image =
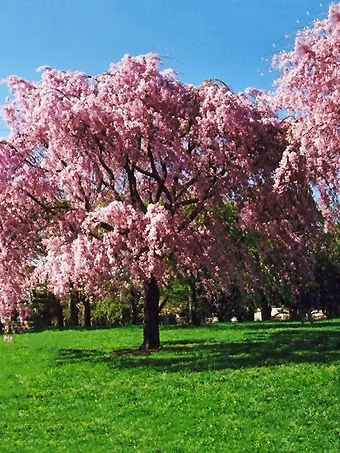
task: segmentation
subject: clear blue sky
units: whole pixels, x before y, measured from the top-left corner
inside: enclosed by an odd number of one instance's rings
[[[182,81],[197,84],[208,78],[216,77],[223,80],[237,92],[249,87],[270,88],[274,75],[268,72],[269,64],[263,58],[271,58],[274,53],[288,45],[291,41],[283,37],[287,34],[293,34],[300,28],[309,24],[313,17],[319,17],[325,14],[331,1],[323,0],[0,0],[1,25],[0,30],[0,78],[15,74],[31,79],[39,78],[36,68],[44,64],[62,69],[77,69],[90,74],[95,74],[106,70],[111,62],[116,62],[126,53],[133,55],[151,52],[160,54],[163,58],[164,66],[176,69]],[[3,86],[0,90],[0,102],[5,97],[5,90]]]

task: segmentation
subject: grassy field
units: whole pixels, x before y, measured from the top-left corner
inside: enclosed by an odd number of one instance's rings
[[[340,449],[340,371],[340,320],[318,322],[312,327],[290,322],[272,323],[219,324],[198,328],[163,327],[161,335],[164,348],[159,352],[142,355],[131,349],[141,344],[141,327],[89,330],[54,330],[16,335],[11,345],[0,340],[0,453],[51,452],[137,452],[141,453],[196,452],[254,452],[338,453]]]

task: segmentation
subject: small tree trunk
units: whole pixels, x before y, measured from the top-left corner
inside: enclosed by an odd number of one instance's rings
[[[83,294],[82,299],[82,300],[84,308],[84,316],[83,323],[84,327],[91,327],[91,307],[90,302],[87,296]]]
[[[140,293],[134,289],[132,288],[130,293],[131,315],[131,323],[134,325],[136,325],[138,321],[138,305],[140,298]]]
[[[198,311],[198,301],[197,294],[196,283],[194,279],[191,279],[189,283],[190,288],[191,292],[191,298],[189,304],[190,320],[190,324],[194,326],[198,326],[201,324],[201,320]]]
[[[270,321],[271,319],[271,306],[269,304],[265,304],[261,306],[261,309],[262,321]]]
[[[69,325],[73,327],[74,327],[78,326],[79,322],[79,309],[77,305],[79,301],[79,295],[77,291],[72,291],[70,295],[69,305],[70,311]]]
[[[270,321],[271,319],[271,312],[272,308],[270,304],[268,302],[267,298],[265,294],[261,293],[261,309],[262,321]]]
[[[63,311],[62,306],[60,302],[60,299],[55,296],[56,302],[56,309],[57,327],[60,327],[58,328],[64,327],[64,322]]]
[[[147,350],[160,348],[159,321],[159,305],[160,293],[158,283],[153,275],[145,282],[144,287],[145,292],[144,297],[144,310],[143,333],[143,343],[141,349]]]
[[[290,316],[290,320],[293,321],[298,321],[299,317],[298,315],[298,311],[296,306],[292,307],[291,307],[289,311]]]

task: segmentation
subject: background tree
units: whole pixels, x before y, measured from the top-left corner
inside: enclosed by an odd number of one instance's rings
[[[340,57],[340,3],[330,5],[328,16],[325,20],[316,20],[313,27],[303,29],[297,34],[294,47],[291,51],[279,53],[274,60],[275,67],[282,71],[282,75],[276,81],[276,89],[272,97],[275,107],[287,115],[286,122],[289,128],[289,144],[282,157],[282,162],[276,172],[277,186],[283,191],[287,185],[300,184],[297,176],[303,174],[305,178],[305,184],[311,185],[326,220],[339,220],[340,130],[340,71],[339,67]]]
[[[323,20],[316,20],[312,27],[303,29],[297,33],[293,49],[276,54],[273,63],[275,68],[281,71],[281,75],[275,82],[276,88],[271,94],[249,89],[248,94],[253,95],[262,108],[274,108],[279,116],[284,117],[283,125],[286,129],[287,146],[282,156],[282,160],[275,171],[275,185],[279,194],[284,194],[287,200],[292,199],[293,209],[290,214],[296,218],[295,229],[287,234],[295,234],[299,229],[300,255],[299,259],[289,259],[289,254],[277,254],[283,259],[281,269],[285,267],[293,279],[290,283],[292,296],[291,301],[299,294],[305,293],[320,272],[319,259],[315,253],[315,244],[322,240],[319,236],[324,227],[331,229],[339,222],[340,128],[340,97],[339,93],[340,79],[339,63],[340,59],[340,3],[330,5],[327,18]],[[321,216],[317,216],[313,207],[313,199],[317,204]]]
[[[315,251],[316,258],[315,275],[315,280],[314,282],[316,295],[313,308],[316,309],[321,310],[330,318],[340,316],[340,236],[339,225],[336,225],[332,232],[324,233],[316,244]]]
[[[50,293],[43,287],[38,287],[32,292],[31,296],[30,316],[29,321],[32,325],[34,329],[38,329],[45,328],[50,326],[63,327],[64,323],[63,309],[60,300],[51,293]]]

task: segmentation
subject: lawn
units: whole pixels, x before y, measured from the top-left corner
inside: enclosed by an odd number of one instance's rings
[[[340,449],[339,397],[340,393],[340,320],[316,322],[313,327],[291,322],[216,324],[198,328],[163,327],[161,334],[163,350],[143,355],[135,350],[141,341],[142,332],[140,327],[89,330],[54,330],[16,335],[11,345],[0,340],[0,453],[51,452],[113,452],[164,453],[209,452],[234,453],[241,452],[338,453]]]

